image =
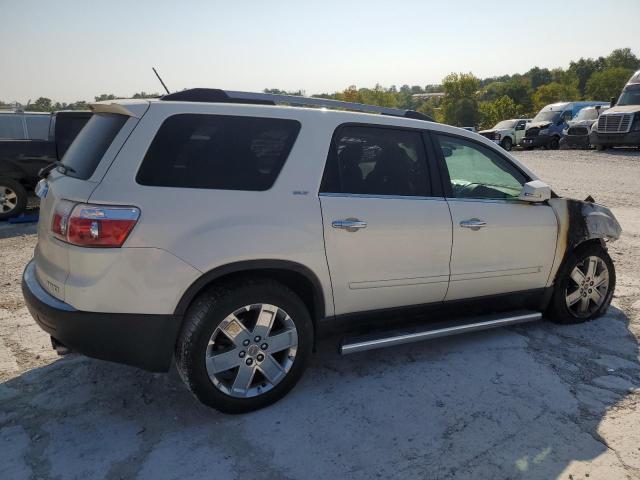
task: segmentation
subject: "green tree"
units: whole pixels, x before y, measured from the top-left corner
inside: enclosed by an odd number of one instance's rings
[[[578,79],[578,88],[583,96],[585,93],[586,84],[589,79],[595,72],[602,71],[606,66],[606,61],[604,57],[599,57],[598,59],[586,58],[581,58],[577,61],[571,61],[568,70],[570,72]]]
[[[492,102],[484,102],[479,105],[479,108],[481,120],[480,124],[481,128],[490,128],[500,121],[507,119],[518,117],[518,107],[514,101],[510,97],[505,95]]]
[[[626,68],[610,68],[596,73],[591,76],[586,85],[585,91],[587,99],[600,100],[606,101],[612,97],[617,98],[620,94],[622,89],[634,71]]]
[[[606,59],[606,63],[607,67],[612,68],[624,68],[634,70],[640,69],[640,59],[632,52],[630,48],[620,48],[612,51],[610,55]]]
[[[101,95],[94,97],[95,101],[98,102],[102,101],[115,100],[117,97],[115,95],[111,94],[101,94]]]
[[[568,84],[561,84],[556,82],[552,82],[537,89],[533,95],[533,101],[534,109],[537,111],[549,104],[564,101],[572,101],[580,99],[580,93],[576,85]]]
[[[137,99],[160,98],[163,95],[159,93],[147,93],[143,91],[142,92],[136,93],[130,98]]]
[[[444,78],[443,85],[445,95],[442,104],[442,114],[445,123],[457,126],[474,126],[478,123],[479,117],[477,97],[480,84],[480,80],[471,73],[453,73]]]
[[[51,99],[44,97],[40,97],[32,103],[29,104],[26,108],[27,111],[42,112],[52,112],[54,107]]]
[[[525,75],[529,78],[531,89],[535,90],[541,86],[548,84],[552,82],[552,74],[550,70],[546,68],[540,68],[536,66],[529,70]]]

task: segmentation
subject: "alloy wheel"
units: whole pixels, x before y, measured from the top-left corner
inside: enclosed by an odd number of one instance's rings
[[[570,275],[570,280],[565,292],[565,298],[567,307],[572,315],[578,318],[584,318],[589,316],[599,309],[605,301],[609,288],[609,273],[608,268],[604,260],[597,256],[588,256],[575,266]]]
[[[297,329],[291,317],[281,308],[268,304],[253,304],[239,308],[225,318],[216,329],[210,338],[206,351],[205,358],[207,373],[214,386],[227,395],[240,398],[249,398],[263,394],[272,389],[283,380],[293,365],[296,356],[298,341]]]
[[[0,185],[0,213],[6,213],[10,212],[15,209],[18,203],[18,196],[16,192],[12,189],[6,186]]]

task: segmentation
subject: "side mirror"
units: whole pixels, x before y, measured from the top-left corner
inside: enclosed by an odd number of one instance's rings
[[[610,100],[610,107],[613,107],[615,105],[616,101],[616,97],[611,97]]]
[[[543,202],[549,200],[551,197],[551,188],[545,183],[539,180],[536,180],[525,183],[519,196],[519,200],[534,203]]]

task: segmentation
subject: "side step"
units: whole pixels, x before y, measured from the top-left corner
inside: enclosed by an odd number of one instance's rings
[[[539,320],[543,317],[541,312],[524,310],[509,313],[486,315],[454,321],[435,323],[410,329],[398,330],[344,339],[339,350],[342,355],[410,343],[425,340],[483,330]]]

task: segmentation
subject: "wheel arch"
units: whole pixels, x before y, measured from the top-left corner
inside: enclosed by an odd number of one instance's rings
[[[264,259],[236,262],[218,267],[205,273],[189,286],[182,296],[176,307],[174,314],[183,316],[191,303],[201,292],[218,284],[246,277],[259,278],[269,278],[279,281],[292,290],[299,296],[308,308],[315,327],[318,320],[325,316],[325,310],[324,293],[320,281],[315,273],[307,267],[296,262],[281,260],[268,260]]]

